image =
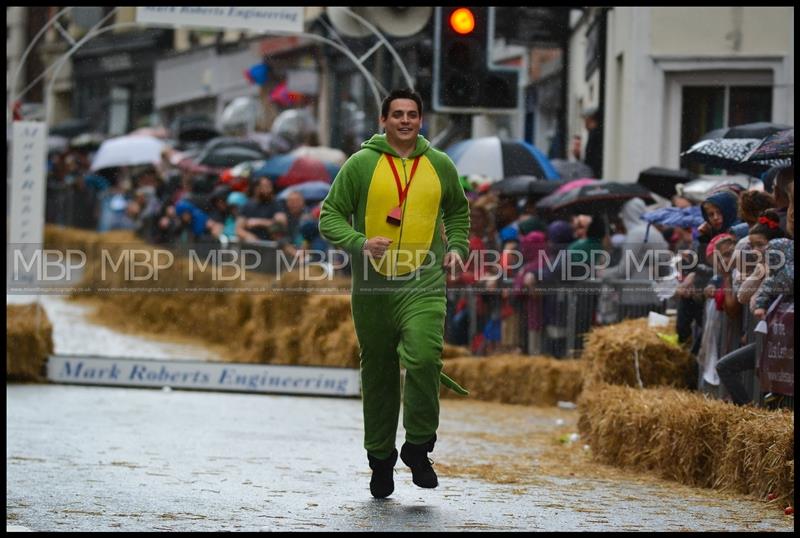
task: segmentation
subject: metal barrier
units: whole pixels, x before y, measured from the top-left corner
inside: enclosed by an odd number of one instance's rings
[[[96,192],[88,186],[80,190],[74,185],[60,183],[48,182],[46,188],[45,222],[54,224],[85,229],[96,229],[98,222],[98,210],[99,202]]]
[[[585,280],[572,282],[538,283],[531,293],[523,293],[514,308],[514,315],[505,318],[518,325],[509,331],[501,330],[502,335],[512,331],[518,335],[519,349],[530,355],[543,354],[559,357],[575,357],[583,350],[583,337],[593,326],[609,324],[622,320],[647,316],[650,311],[666,312],[666,302],[658,300],[649,281],[611,280]],[[504,304],[499,290],[488,291],[482,288],[470,287],[448,292],[450,307],[447,326],[448,342],[460,345],[474,345],[476,337],[490,324],[503,323],[502,311]],[[533,310],[541,317],[541,330],[528,330],[528,302],[539,300]],[[453,305],[460,302],[466,305],[456,313]],[[507,290],[512,285],[507,280],[503,284]]]

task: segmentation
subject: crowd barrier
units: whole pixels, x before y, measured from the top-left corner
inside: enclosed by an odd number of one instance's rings
[[[667,301],[659,301],[653,292],[651,281],[633,282],[629,280],[584,280],[584,281],[537,284],[531,293],[517,291],[504,294],[503,289],[509,290],[510,283],[506,282],[507,287],[489,291],[481,287],[458,288],[447,292],[451,308],[447,327],[448,342],[458,345],[468,345],[480,353],[476,342],[495,341],[507,351],[518,350],[530,355],[544,354],[561,358],[579,356],[583,348],[583,337],[593,326],[610,324],[631,318],[645,317],[652,311],[664,313],[667,307]],[[530,316],[539,317],[531,323]],[[454,310],[454,305],[462,305]]]
[[[647,317],[650,312],[666,313],[671,301],[661,301],[654,295],[651,281],[611,280],[589,281],[538,284],[531,293],[523,293],[514,300],[500,288],[489,291],[481,287],[456,288],[448,292],[448,316],[446,326],[446,338],[450,344],[470,346],[475,354],[486,352],[485,340],[490,339],[504,352],[518,351],[530,355],[548,355],[560,358],[573,358],[580,355],[585,334],[594,326],[614,324],[625,319]],[[740,374],[751,401],[758,406],[794,408],[793,369],[786,359],[793,357],[793,302],[788,298],[781,303],[783,310],[773,306],[774,317],[780,314],[784,318],[767,323],[767,333],[755,331],[758,322],[746,307],[740,316],[734,318],[722,317],[718,354],[719,358],[749,343],[756,343],[756,367]],[[729,395],[723,384],[711,385],[702,380],[702,367],[698,375],[698,390],[712,397],[725,400]],[[540,322],[529,328],[529,313],[538,311]],[[786,342],[774,343],[775,339],[783,337]],[[772,348],[767,350],[767,342],[773,342]],[[529,307],[528,301],[534,302],[535,306]]]

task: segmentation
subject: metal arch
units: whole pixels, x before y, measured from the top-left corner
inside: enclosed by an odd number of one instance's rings
[[[17,95],[14,94],[19,76],[26,61],[28,56],[37,42],[47,30],[58,22],[58,18],[67,10],[73,8],[69,6],[62,9],[46,23],[34,37],[29,45],[20,58],[19,63],[12,79],[12,83],[9,94],[9,98],[7,102],[7,122],[10,117],[15,100],[19,98],[26,93],[42,78],[54,67],[55,63],[44,70],[39,76]],[[101,25],[119,9],[119,6],[115,7],[91,28],[90,28],[86,35],[91,35],[94,30]]]
[[[98,30],[97,27],[102,21],[94,27],[55,63],[48,67],[35,81],[36,82],[50,70],[54,70],[45,95],[47,96],[45,118],[49,118],[52,104],[51,93],[59,71],[70,57],[84,44],[89,40],[107,31],[118,28],[136,26],[145,26],[140,23],[135,22],[117,23]],[[373,75],[364,67],[356,56],[347,47],[325,37],[304,32],[290,32],[270,31],[269,34],[282,35],[299,35],[317,41],[325,43],[339,50],[349,58],[363,74],[369,84],[376,102],[376,107],[380,111],[382,100]],[[25,94],[21,91],[20,96]],[[29,90],[32,84],[25,91]]]
[[[353,11],[347,7],[341,7],[345,12],[354,18],[374,33],[380,41],[388,50],[400,68],[408,86],[409,89],[414,89],[414,85],[404,63],[395,49],[386,39],[376,26],[363,17]]]

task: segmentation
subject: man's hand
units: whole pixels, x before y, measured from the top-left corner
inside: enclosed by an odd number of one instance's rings
[[[463,264],[460,256],[457,252],[453,251],[446,252],[443,262],[443,266],[447,272],[453,276],[457,275],[456,269],[460,269],[459,270],[463,268]]]
[[[364,250],[368,252],[373,258],[378,259],[382,258],[389,246],[394,241],[388,238],[380,236],[376,236],[367,240],[364,246]]]

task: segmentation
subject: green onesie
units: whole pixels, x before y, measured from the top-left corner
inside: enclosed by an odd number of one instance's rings
[[[320,232],[325,239],[349,253],[352,270],[352,313],[359,346],[366,450],[374,457],[385,460],[394,450],[400,406],[400,365],[406,369],[403,399],[406,441],[419,445],[430,440],[439,428],[439,382],[461,394],[468,393],[442,373],[443,332],[446,309],[444,255],[448,250],[455,251],[466,261],[468,253],[469,207],[453,163],[447,155],[433,148],[424,137],[418,136],[415,151],[405,160],[387,143],[385,135],[375,135],[343,165],[323,203],[320,218]],[[393,240],[382,259],[374,260],[362,250],[366,239],[377,235]],[[399,204],[400,217],[392,223],[388,217]],[[407,194],[400,206],[402,191]]]

